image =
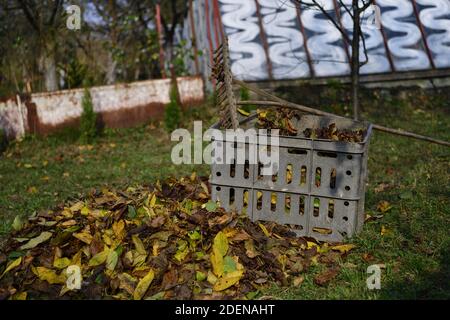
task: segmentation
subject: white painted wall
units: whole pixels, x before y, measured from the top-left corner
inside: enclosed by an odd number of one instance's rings
[[[170,79],[162,79],[160,80],[151,80],[126,84],[121,84],[108,86],[94,87],[90,89],[95,112],[105,112],[129,109],[152,104],[166,104],[170,102],[169,92],[170,90]],[[40,123],[44,125],[56,126],[69,120],[79,118],[82,112],[82,100],[84,89],[74,89],[48,93],[42,93],[32,94],[31,98],[31,102],[35,104],[38,118]],[[24,111],[22,116],[24,123],[22,127],[21,122],[20,109],[18,103],[13,98],[4,102],[0,102],[0,128],[4,129],[10,137],[19,137],[24,134],[27,121],[26,108],[23,106]],[[178,84],[182,103],[197,102],[204,100],[203,81],[200,77],[182,77],[178,79]]]

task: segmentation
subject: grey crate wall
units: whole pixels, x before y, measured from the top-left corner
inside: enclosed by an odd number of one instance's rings
[[[365,140],[361,143],[351,143],[309,139],[301,137],[280,137],[280,157],[279,170],[276,176],[261,176],[259,165],[247,163],[241,164],[212,164],[211,178],[212,196],[214,201],[219,200],[222,207],[229,211],[234,210],[248,214],[253,221],[274,221],[288,226],[300,236],[309,236],[321,241],[340,242],[346,237],[350,237],[361,230],[364,222],[364,204],[369,140],[371,133],[371,125],[367,123],[360,123],[345,119],[311,116],[302,116],[300,123],[296,124],[299,129],[321,127],[333,122],[341,129],[345,128],[352,129],[364,127],[368,130]],[[237,143],[224,140],[215,140],[215,144],[223,144],[223,161],[227,145],[234,153],[236,148],[245,148],[245,160],[249,160],[251,150],[257,154],[260,146],[256,144],[255,148],[251,148],[249,143]],[[272,198],[276,198],[275,204],[272,203]],[[288,168],[292,175],[289,179]]]

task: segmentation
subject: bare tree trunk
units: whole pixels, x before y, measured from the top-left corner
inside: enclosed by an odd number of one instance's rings
[[[352,104],[353,104],[353,116],[354,120],[359,120],[359,82],[360,60],[360,48],[359,44],[360,38],[360,14],[358,4],[359,0],[352,0],[353,16],[353,32],[352,45],[351,78]]]
[[[117,63],[113,57],[113,55],[111,51],[108,56],[108,61],[106,75],[106,82],[108,85],[113,84],[116,82],[116,71]]]
[[[57,73],[56,64],[55,58],[53,53],[44,52],[44,53],[41,59],[42,69],[44,76],[45,88],[47,92],[57,91],[58,89]]]

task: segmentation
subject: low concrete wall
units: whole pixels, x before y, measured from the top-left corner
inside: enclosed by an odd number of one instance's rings
[[[82,105],[83,89],[74,89],[48,93],[32,94],[30,98],[21,102],[19,97],[0,102],[0,127],[6,131],[9,137],[17,137],[29,132],[39,134],[47,134],[58,130],[64,127],[77,125],[82,112]],[[161,118],[164,112],[164,106],[169,103],[170,79],[151,80],[126,84],[96,87],[90,88],[94,110],[98,113],[101,124],[108,127],[128,127],[147,122],[151,119]],[[202,77],[182,77],[177,79],[181,101],[184,107],[189,107],[201,103],[204,99]]]

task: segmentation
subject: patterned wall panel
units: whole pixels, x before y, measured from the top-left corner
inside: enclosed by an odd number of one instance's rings
[[[197,38],[200,46],[209,52],[202,57],[202,71],[207,75],[205,64],[210,67],[209,48],[217,48],[218,26],[222,26],[229,39],[231,55],[231,68],[236,77],[247,80],[295,79],[317,77],[343,76],[350,73],[351,46],[324,14],[317,10],[299,8],[292,0],[195,0],[194,5]],[[450,0],[375,0],[376,7],[369,8],[364,15],[362,27],[366,43],[368,60],[361,70],[361,74],[371,74],[444,68],[450,68]],[[329,14],[335,18],[346,31],[348,38],[352,40],[352,22],[349,12],[335,0],[321,0]],[[377,27],[374,23],[377,9],[381,14],[381,24]],[[361,50],[361,62],[366,60],[365,53]],[[342,0],[349,8],[352,0]],[[220,14],[214,15],[214,6],[220,10]]]

